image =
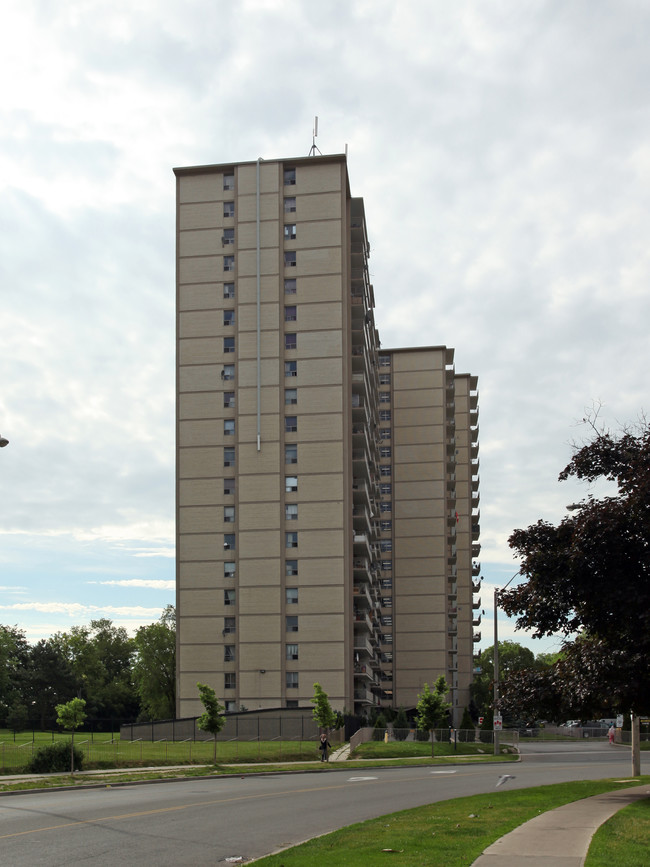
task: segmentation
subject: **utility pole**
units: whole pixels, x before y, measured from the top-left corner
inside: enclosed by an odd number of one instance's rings
[[[511,577],[507,583],[501,590],[495,588],[494,595],[494,640],[493,661],[494,667],[493,690],[493,720],[498,715],[500,716],[498,709],[499,695],[499,659],[498,636],[498,598],[500,593],[506,590],[509,585],[520,573],[518,572]],[[498,757],[500,749],[500,730],[493,721],[493,731],[494,755]]]

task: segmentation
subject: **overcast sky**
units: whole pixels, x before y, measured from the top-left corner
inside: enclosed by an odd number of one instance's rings
[[[0,35],[0,431],[11,442],[0,454],[0,623],[20,625],[31,642],[102,616],[130,629],[156,619],[174,596],[174,166],[308,155],[314,115],[320,116],[318,145],[323,153],[342,153],[348,145],[352,194],[365,198],[379,331],[385,347],[444,344],[455,347],[456,370],[479,375],[484,646],[492,641],[492,592],[518,570],[506,538],[541,517],[557,522],[587,489],[556,481],[575,443],[589,434],[579,422],[594,403],[603,403],[599,418],[612,428],[635,420],[648,405],[650,225],[650,4],[625,0],[473,0],[182,0],[7,0]],[[500,637],[530,642],[504,620]],[[534,642],[535,651],[557,648],[559,642]]]

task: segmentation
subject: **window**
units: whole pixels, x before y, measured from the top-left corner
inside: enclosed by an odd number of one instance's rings
[[[294,305],[285,305],[284,312],[284,321],[288,322],[297,321],[297,307]]]
[[[298,632],[298,616],[286,616],[285,620],[286,622],[286,632]]]
[[[236,689],[236,672],[225,672],[224,675],[224,689]]]
[[[379,432],[379,436],[380,440],[383,440],[390,439],[391,435],[391,430],[389,429],[380,429]]]
[[[236,404],[235,399],[235,392],[224,392],[224,408],[234,408]]]
[[[388,539],[386,540],[381,540],[380,545],[380,550],[383,552],[392,552],[392,540]]]
[[[224,506],[224,523],[235,523],[235,506]]]
[[[234,245],[235,241],[235,228],[224,228],[222,238],[222,245]]]
[[[284,213],[294,213],[296,210],[296,197],[284,197]]]
[[[379,415],[380,422],[381,421],[390,421],[391,419],[391,410],[387,410],[383,409],[385,410],[380,410]]]
[[[390,356],[384,356],[380,355],[379,358],[379,367],[390,367],[390,360],[391,362]]]
[[[223,322],[224,326],[230,326],[235,324],[235,311],[231,309],[223,311]]]
[[[285,377],[293,377],[297,376],[297,361],[285,361],[284,367],[285,373]]]
[[[383,374],[379,374],[379,384],[382,385],[390,385],[391,381],[391,374],[389,373],[381,373]]]
[[[379,402],[382,403],[390,403],[391,398],[390,393],[391,392],[379,392]]]
[[[298,700],[288,699],[286,701],[286,708],[298,708],[299,704]]]
[[[285,336],[285,350],[295,350],[297,347],[297,333],[286,333]]]
[[[236,566],[235,562],[231,561],[224,562],[224,578],[234,578],[236,571]]]
[[[235,419],[224,419],[224,436],[233,436],[235,433]]]
[[[284,251],[284,263],[285,267],[297,267],[297,256],[296,251]]]
[[[285,464],[296,464],[298,461],[298,444],[285,444]]]
[[[380,494],[383,495],[390,496],[392,493],[392,485],[389,483],[381,483],[380,486]]]
[[[230,467],[235,465],[235,447],[224,447],[224,467]]]
[[[392,520],[388,519],[390,520],[381,520],[380,523],[380,530],[383,532],[387,532],[392,530]]]
[[[297,282],[296,278],[288,278],[284,280],[284,288],[285,294],[296,294],[297,290]]]
[[[224,495],[234,495],[235,491],[235,478],[224,478]],[[233,451],[233,460],[234,458],[234,448]]]
[[[234,173],[223,174],[223,190],[234,190],[235,186],[235,180]]]
[[[392,473],[392,469],[391,465],[381,465],[380,468],[380,473],[381,477],[390,477]]]
[[[235,297],[235,286],[234,282],[225,282],[223,285],[223,297],[227,299],[231,299]]]
[[[381,563],[381,569],[385,571],[391,571],[392,569],[392,561],[390,560],[382,560]]]
[[[286,672],[286,689],[298,689],[299,681],[298,672]]]
[[[383,513],[390,513],[392,510],[392,504],[389,502],[381,502],[380,505],[380,512]]]
[[[298,480],[297,476],[285,476],[285,492],[297,492],[298,488]]]
[[[285,520],[290,521],[298,519],[298,504],[285,504]]]
[[[223,342],[223,353],[235,353],[235,337],[224,337]]]
[[[297,229],[296,224],[284,224],[284,240],[296,240]]]
[[[224,625],[223,634],[236,634],[236,618],[231,616],[232,617],[224,617]]]
[[[298,548],[298,532],[285,532],[285,548]]]
[[[391,446],[381,446],[380,449],[380,458],[391,458],[392,454],[392,450]]]
[[[232,700],[226,700],[224,703],[226,713],[233,713],[237,711],[237,703]]]
[[[286,588],[286,604],[298,604],[298,588]],[[297,574],[297,561],[287,561],[287,568],[289,567],[289,563],[293,563],[296,564],[295,569],[295,573],[290,574]]]
[[[224,589],[224,605],[229,606],[234,606],[236,602],[236,591],[233,589]]]
[[[298,649],[298,644],[286,644],[286,653],[285,655],[287,660],[298,660],[299,656]]]
[[[224,550],[234,550],[236,546],[236,539],[235,534],[224,534]]]
[[[235,215],[235,205],[234,201],[225,201],[223,207],[223,214],[224,218],[233,218]]]
[[[224,645],[224,662],[234,662],[236,658],[236,649],[235,645]]]
[[[235,364],[225,364],[222,369],[221,376],[222,380],[226,381],[230,381],[234,380],[235,376]]]
[[[234,271],[235,263],[235,259],[234,255],[225,255],[223,258],[223,268],[224,272],[230,272]]]
[[[285,416],[285,433],[297,432],[297,416]]]
[[[283,174],[284,186],[290,186],[296,184],[296,168],[285,168]]]
[[[297,404],[297,388],[286,388],[285,391],[285,405],[293,405]]]

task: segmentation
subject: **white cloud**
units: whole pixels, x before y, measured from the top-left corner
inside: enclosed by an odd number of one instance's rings
[[[175,581],[171,580],[158,580],[136,579],[126,579],[124,580],[112,580],[99,582],[100,584],[108,586],[129,587],[157,589],[170,590],[175,590]]]

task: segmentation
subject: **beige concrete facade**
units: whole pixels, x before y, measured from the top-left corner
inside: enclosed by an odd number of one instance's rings
[[[359,711],[381,705],[412,707],[423,684],[444,673],[451,685],[456,718],[467,703],[472,675],[474,592],[478,580],[471,547],[478,545],[477,407],[476,378],[454,374],[453,351],[444,347],[382,351],[374,321],[374,297],[368,274],[369,251],[363,201],[350,196],[344,155],[177,169],[177,715],[190,716],[201,712],[196,682],[211,684],[229,709],[309,706],[315,680],[321,682],[334,708]]]

